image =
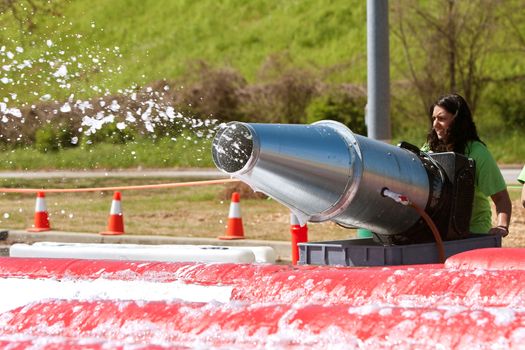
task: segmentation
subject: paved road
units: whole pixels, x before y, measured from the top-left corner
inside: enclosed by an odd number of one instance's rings
[[[521,172],[521,168],[517,167],[512,167],[506,168],[508,167],[502,167],[501,170],[507,184],[511,184],[514,185],[519,184],[517,180],[517,178]]]
[[[23,178],[27,179],[48,178],[81,178],[104,177],[141,177],[150,178],[154,177],[159,178],[227,178],[227,175],[215,169],[148,169],[144,170],[136,169],[134,170],[91,171],[6,171],[0,172],[0,178]],[[521,170],[519,166],[502,166],[501,170],[507,184],[512,185],[518,185],[517,178]]]

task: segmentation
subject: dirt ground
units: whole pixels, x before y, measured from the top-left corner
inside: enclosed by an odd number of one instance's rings
[[[502,240],[502,247],[525,247],[525,208],[521,207],[521,203],[519,199],[512,201],[513,207],[512,217],[509,231],[509,235]],[[356,231],[342,228],[335,224],[330,222],[326,222],[319,224],[309,224],[308,236],[310,241],[338,240],[343,239],[347,239],[351,237],[355,237]],[[288,218],[285,214],[278,214],[274,213],[258,219],[267,222],[276,222],[283,221],[283,226]],[[493,217],[495,217],[495,211],[493,206]]]
[[[224,235],[232,189],[240,190],[242,213],[245,235],[246,239],[290,241],[290,211],[280,203],[260,196],[249,189],[215,186],[200,186],[168,190],[126,191],[123,195],[126,235],[155,235],[214,238]],[[107,192],[71,193],[50,193],[46,197],[52,228],[56,231],[98,233],[106,228],[109,208],[113,193]],[[22,230],[32,225],[35,205],[35,200],[33,194],[2,194],[0,202],[0,228]],[[513,189],[511,195],[513,199],[513,211],[509,236],[503,239],[503,247],[525,247],[525,209],[521,206],[517,189]],[[308,241],[319,241],[342,240],[356,237],[356,230],[343,228],[332,222],[308,223]],[[90,179],[63,183],[64,188],[81,187],[100,187],[122,185],[122,179],[103,179],[95,183]],[[136,185],[157,183],[149,179],[126,179],[126,185]],[[15,185],[21,188],[34,188],[42,185],[39,183],[26,181]],[[164,183],[166,179],[157,179],[158,183]]]
[[[521,204],[518,189],[512,189],[511,194],[511,198],[515,198],[512,202],[512,215],[509,230],[509,235],[503,239],[502,244],[505,247],[525,247],[525,209]],[[288,223],[289,217],[287,211],[264,211],[255,217],[245,221],[249,232],[255,232],[259,239],[282,239],[284,238],[274,237],[271,233],[267,233],[267,227],[257,225],[257,223],[264,222],[268,223],[272,222],[281,226],[280,231],[286,230],[286,226]],[[355,237],[356,231],[343,228],[331,222],[325,222],[319,224],[309,223],[308,236],[310,241],[340,240]],[[250,188],[243,184],[238,184],[226,187],[223,195],[225,199],[229,197],[234,190],[240,192],[242,197],[249,198],[261,198],[261,194],[254,194]],[[492,202],[493,219],[496,217],[495,208]]]

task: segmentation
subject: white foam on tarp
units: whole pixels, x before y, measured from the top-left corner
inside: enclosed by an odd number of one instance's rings
[[[515,310],[507,308],[496,307],[492,307],[490,308],[486,308],[485,310],[495,317],[494,322],[494,323],[499,326],[504,326],[512,324],[515,320],[516,319],[516,315]]]
[[[1,278],[0,283],[0,289],[2,293],[0,300],[0,313],[41,300],[53,299],[74,300],[122,300],[145,301],[171,301],[178,300],[190,302],[215,302],[226,303],[230,301],[233,286],[205,286],[175,282],[163,283],[143,281],[129,281],[100,279],[92,280],[67,280],[12,278]]]

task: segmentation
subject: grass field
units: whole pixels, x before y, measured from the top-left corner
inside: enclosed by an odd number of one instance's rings
[[[0,161],[0,169],[13,170],[38,170],[61,169],[87,169],[91,170],[100,169],[145,168],[190,167],[209,167],[213,166],[211,158],[211,142],[207,139],[194,138],[189,141],[181,137],[176,141],[166,138],[158,140],[147,139],[121,144],[96,143],[92,145],[66,149],[56,152],[43,153],[31,147],[17,148],[3,152]]]
[[[193,137],[190,141],[179,137],[176,142],[166,137],[160,140],[148,139],[143,139],[125,144],[96,143],[88,147],[84,146],[80,147],[64,149],[57,152],[51,152],[43,153],[31,147],[11,149],[1,152],[0,165],[0,170],[46,170],[59,169],[102,170],[136,168],[185,168],[190,167],[201,168],[214,167],[211,155],[211,140]],[[525,146],[521,133],[517,132],[506,137],[501,135],[492,135],[488,138],[481,136],[499,164],[513,164],[522,165],[525,152]],[[391,144],[395,144],[399,141],[407,141],[421,146],[424,142],[422,133],[418,138],[393,140]],[[513,152],[508,152],[511,148]]]
[[[159,235],[185,237],[200,237],[213,238],[224,234],[229,209],[230,201],[226,194],[228,185],[205,186],[161,189],[151,190],[130,190],[122,191],[122,203],[126,235]],[[102,192],[64,193],[50,193],[45,196],[52,228],[59,231],[97,233],[106,229],[113,191]],[[268,240],[289,240],[289,209],[271,199],[255,199],[241,198],[241,209],[246,238]],[[34,180],[18,180],[4,179],[2,187],[27,188],[86,188],[171,183],[165,179],[109,178],[94,179]],[[31,226],[33,222],[35,199],[34,194],[21,194],[3,193],[0,202],[0,228],[22,230]],[[510,229],[510,235],[504,241],[504,246],[513,247],[525,247],[525,210],[519,204],[519,189],[512,187],[510,191],[513,204],[513,216]],[[342,228],[331,222],[309,223],[309,241],[344,239],[355,237],[355,230]]]
[[[347,69],[335,71],[332,79],[343,81],[351,80],[364,82],[366,69],[366,46],[365,3],[356,0],[350,5],[345,1],[332,1],[326,0],[311,2],[250,1],[230,0],[218,3],[213,1],[166,1],[146,0],[142,1],[122,0],[107,1],[101,0],[64,1],[59,8],[62,17],[41,16],[34,19],[37,24],[32,35],[19,33],[20,25],[5,15],[0,31],[0,36],[10,47],[12,42],[24,47],[26,51],[19,56],[32,56],[44,54],[65,60],[73,56],[84,65],[84,71],[73,84],[77,97],[95,93],[89,86],[96,86],[114,91],[136,84],[143,85],[157,80],[176,77],[185,71],[189,63],[199,59],[215,65],[234,67],[250,80],[254,80],[259,69],[271,55],[282,55],[288,57],[299,66],[324,67],[348,65]],[[54,96],[66,97],[71,93],[62,89],[55,89],[41,81],[34,81]],[[21,87],[18,92],[21,99],[26,95]],[[55,45],[47,48],[47,40],[51,40]],[[100,64],[93,64],[92,58],[97,58]],[[343,41],[346,49],[340,49]]]

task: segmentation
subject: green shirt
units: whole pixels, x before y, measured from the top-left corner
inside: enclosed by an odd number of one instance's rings
[[[525,166],[524,166],[519,176],[518,177],[518,181],[523,184],[525,183]]]
[[[467,143],[465,152],[465,156],[472,158],[475,162],[476,169],[475,180],[475,190],[472,211],[472,215],[470,223],[470,231],[474,233],[487,233],[492,226],[492,222],[491,215],[492,215],[490,203],[488,197],[506,189],[506,184],[499,168],[496,162],[487,148],[484,144],[478,141],[472,141]],[[426,143],[421,149],[424,151],[429,151],[429,147]]]

